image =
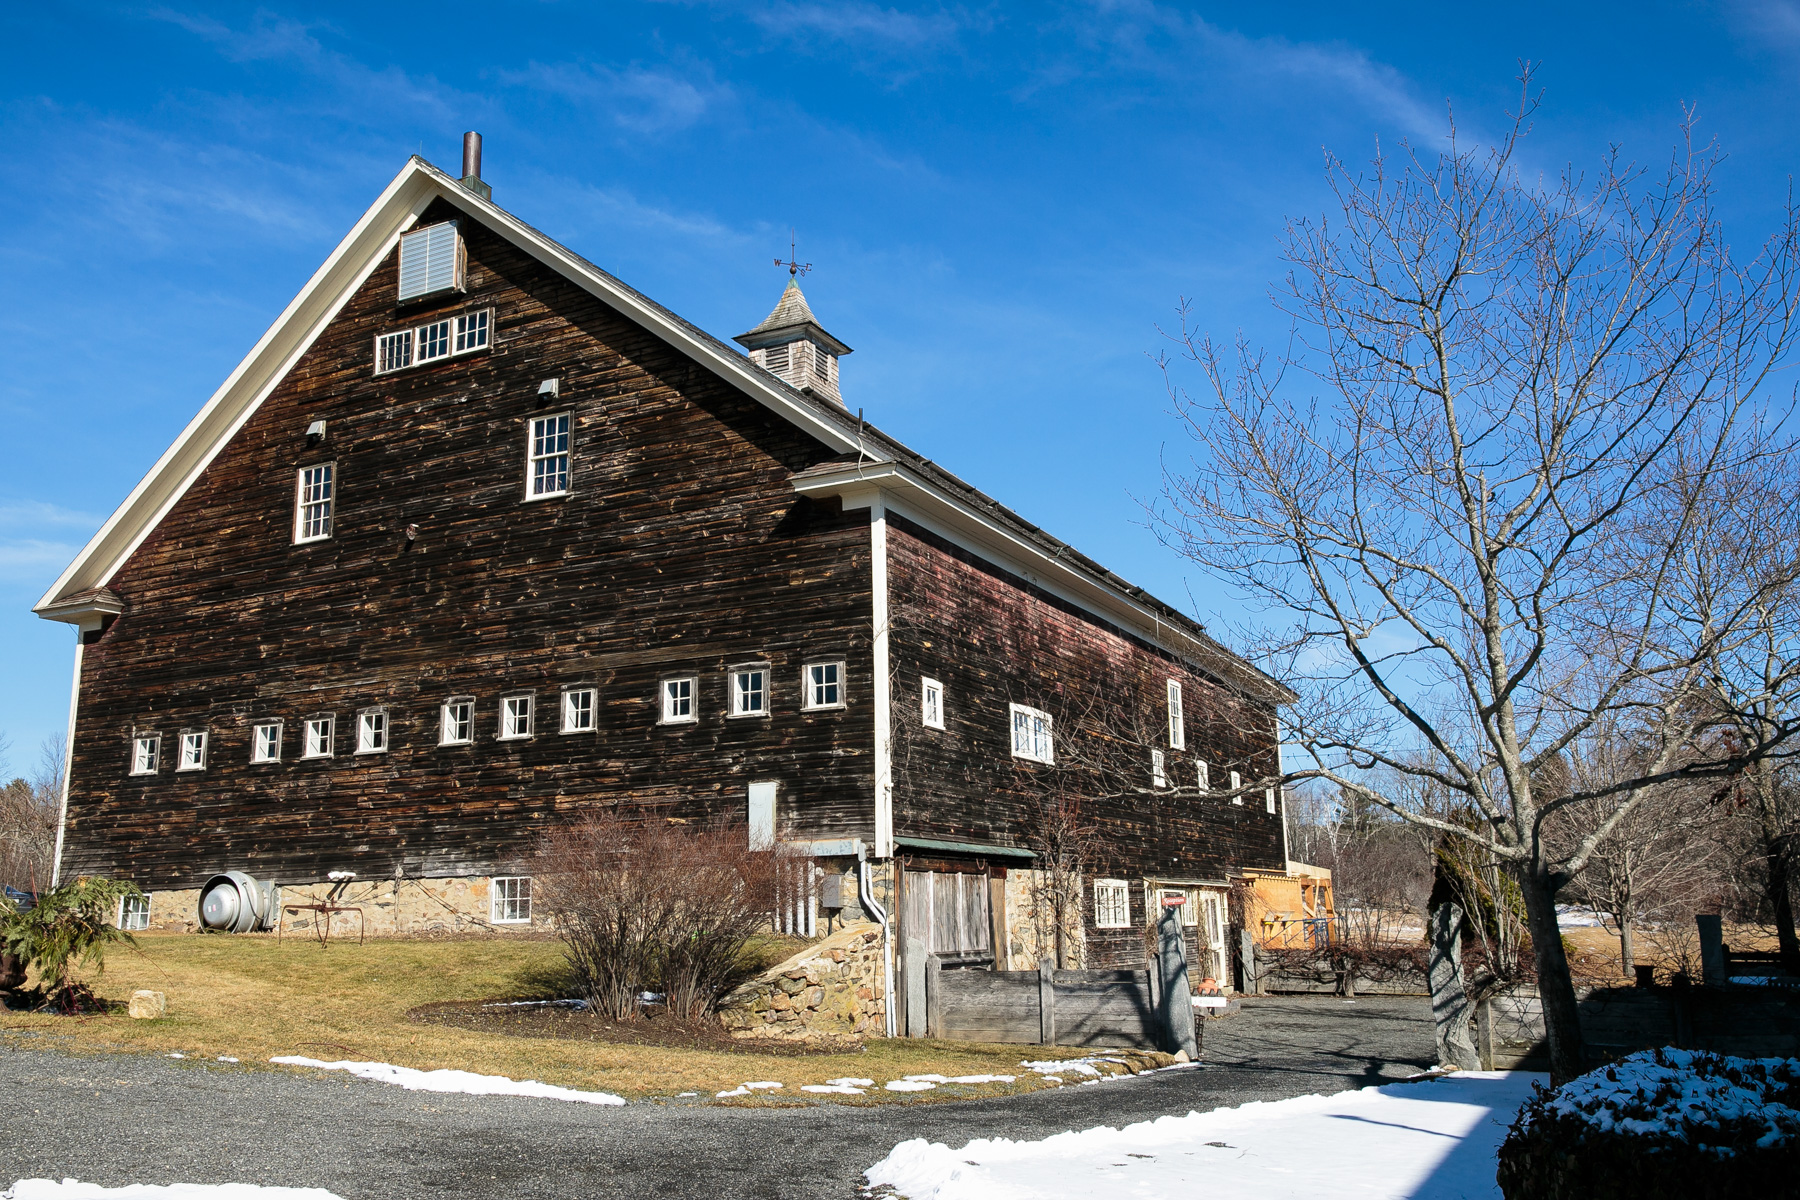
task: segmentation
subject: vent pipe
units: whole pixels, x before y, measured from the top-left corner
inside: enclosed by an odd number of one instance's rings
[[[469,131],[464,133],[463,144],[462,186],[485,199],[491,199],[491,189],[481,178],[482,138],[478,132]]]

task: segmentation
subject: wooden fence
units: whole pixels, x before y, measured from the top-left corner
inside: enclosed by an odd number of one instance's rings
[[[1690,988],[1616,988],[1587,990],[1579,995],[1578,1010],[1585,1051],[1592,1066],[1639,1050],[1670,1045],[1746,1057],[1788,1057],[1800,1052],[1800,998],[1772,989],[1714,989]],[[1548,1060],[1542,1005],[1534,990],[1523,989],[1489,998],[1477,1007],[1474,1034],[1480,1064],[1489,1069],[1543,1069]]]
[[[960,1040],[1078,1046],[1159,1048],[1165,1041],[1151,970],[1046,970],[1031,971],[945,970],[934,960],[927,965],[925,995],[926,1036]]]

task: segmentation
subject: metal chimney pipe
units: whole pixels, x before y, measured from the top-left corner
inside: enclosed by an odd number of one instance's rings
[[[478,132],[470,131],[464,133],[463,144],[463,162],[462,175],[465,180],[479,180],[481,175],[482,138]]]

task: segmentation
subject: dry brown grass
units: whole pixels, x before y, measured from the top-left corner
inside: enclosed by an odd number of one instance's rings
[[[1564,939],[1573,949],[1570,958],[1571,969],[1578,984],[1598,986],[1621,986],[1634,982],[1621,976],[1618,936],[1609,929],[1594,927],[1577,927],[1563,930]],[[1777,947],[1773,928],[1750,925],[1727,925],[1724,931],[1724,941],[1728,946],[1741,950],[1773,950]],[[1665,970],[1676,969],[1678,964],[1668,960],[1654,938],[1640,925],[1634,943],[1634,958],[1637,963],[1653,965]]]
[[[136,1021],[121,1013],[69,1018],[15,1011],[0,1012],[0,1036],[13,1045],[43,1039],[72,1050],[175,1054],[212,1060],[224,1055],[255,1065],[283,1055],[384,1062],[425,1070],[451,1068],[646,1098],[696,1091],[705,1098],[748,1081],[781,1081],[784,1094],[756,1101],[765,1104],[824,1099],[797,1091],[801,1085],[846,1076],[888,1081],[912,1074],[1016,1074],[1019,1083],[903,1094],[872,1091],[866,1098],[832,1097],[850,1103],[945,1099],[1049,1086],[1018,1067],[1021,1060],[1079,1056],[1078,1049],[1031,1046],[998,1046],[910,1039],[872,1039],[861,1053],[805,1056],[699,1051],[509,1036],[411,1022],[406,1014],[417,1005],[454,1000],[539,998],[557,995],[565,977],[559,942],[508,937],[334,941],[325,949],[310,940],[257,935],[216,936],[139,934],[140,950],[117,949],[93,984],[102,996],[121,1000],[139,987],[162,991],[169,999],[166,1018]]]

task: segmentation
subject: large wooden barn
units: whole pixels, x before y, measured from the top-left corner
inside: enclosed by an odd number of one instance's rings
[[[1042,900],[1046,848],[1089,826],[1067,965],[1141,965],[1144,925],[1170,892],[1185,898],[1200,952],[1220,951],[1229,880],[1286,867],[1276,709],[1287,694],[1184,616],[864,422],[839,399],[845,344],[824,330],[793,280],[768,318],[730,345],[704,333],[495,205],[479,175],[478,146],[461,180],[413,157],[35,609],[79,629],[59,873],[128,876],[151,895],[126,924],[194,928],[199,888],[223,871],[365,910],[371,932],[530,922],[533,842],[549,824],[583,807],[629,800],[689,819],[729,817],[813,849],[830,884],[818,898],[963,962],[1032,965],[1047,946]]]

